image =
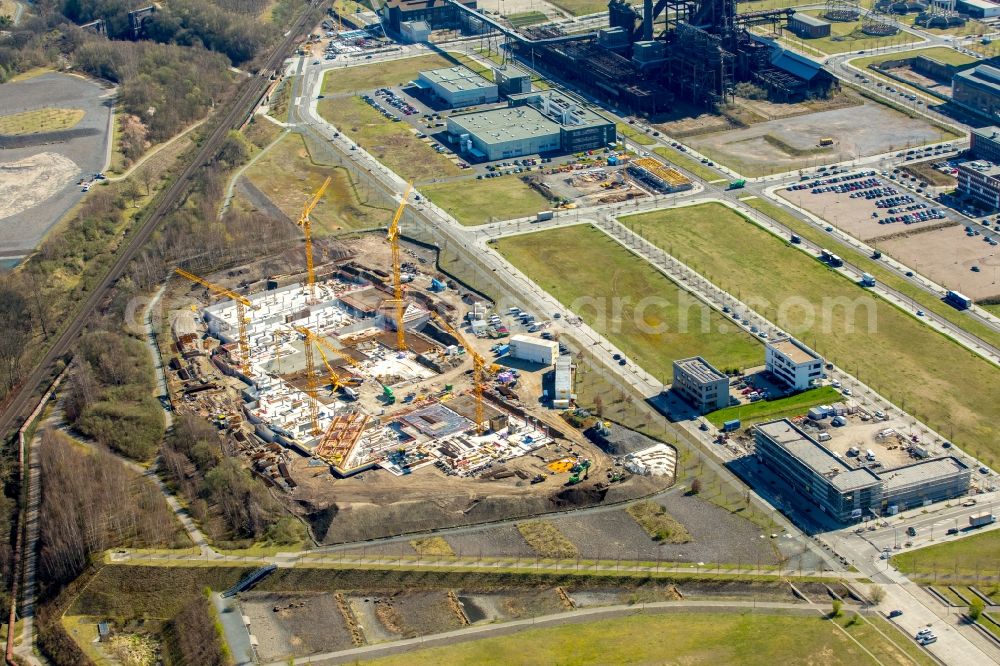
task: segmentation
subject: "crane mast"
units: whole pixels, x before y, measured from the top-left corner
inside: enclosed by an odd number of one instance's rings
[[[482,434],[486,431],[484,411],[484,388],[486,361],[472,346],[468,344],[463,335],[436,312],[432,312],[433,318],[438,322],[461,343],[473,360],[473,375],[475,402],[475,420],[477,433]]]
[[[297,222],[298,226],[302,227],[305,239],[305,250],[307,270],[307,282],[310,300],[315,301],[316,297],[315,292],[315,278],[310,215],[319,202],[332,180],[332,177],[327,177],[321,187],[317,190],[312,199],[305,204],[302,212]]]
[[[246,308],[259,309],[247,298],[229,289],[213,283],[202,277],[180,268],[175,268],[175,273],[195,283],[205,287],[217,296],[228,298],[236,302],[238,336],[239,360],[239,366],[244,376],[249,376],[250,370],[250,349],[246,325],[247,323]]]
[[[404,297],[401,276],[401,263],[399,253],[399,222],[406,204],[407,197],[412,189],[412,181],[404,193],[388,231],[387,238],[390,244],[392,261],[392,271],[394,292],[397,350],[406,351],[405,332],[403,323],[404,313]]]

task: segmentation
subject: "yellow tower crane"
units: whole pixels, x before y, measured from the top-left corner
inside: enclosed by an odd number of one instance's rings
[[[358,362],[346,353],[336,348],[321,336],[314,331],[304,326],[294,325],[294,330],[301,334],[306,338],[307,342],[312,344],[319,353],[324,364],[328,372],[329,378],[334,390],[340,389],[346,386],[355,385],[359,383],[354,377],[342,378],[333,368],[329,361],[329,357],[324,352],[324,348],[341,356],[353,365],[357,365]]]
[[[412,189],[412,182],[408,184],[388,231],[387,238],[390,244],[392,260],[395,311],[396,317],[397,351],[406,351],[404,323],[404,297],[401,276],[401,265],[399,253],[399,222],[406,204],[407,199]]]
[[[302,227],[305,239],[305,249],[307,269],[307,281],[310,299],[315,301],[315,278],[312,245],[311,225],[310,214],[318,204],[323,195],[331,182],[332,178],[328,176],[321,187],[317,190],[312,199],[305,204],[302,213],[297,222],[298,226]]]
[[[257,310],[259,306],[254,305],[249,299],[231,290],[213,283],[199,276],[180,268],[174,268],[177,274],[195,283],[202,285],[217,296],[228,298],[236,302],[238,332],[239,362],[240,368],[243,374],[248,376],[250,372],[250,353],[249,342],[246,327],[247,320],[246,313],[246,308]]]
[[[432,312],[432,316],[450,333],[461,343],[473,360],[473,376],[475,400],[475,420],[477,432],[481,434],[486,433],[486,425],[484,415],[484,388],[486,364],[486,359],[479,354],[465,339],[463,335],[436,312]]]
[[[313,339],[315,335],[312,331],[303,327],[293,326],[292,328],[305,337],[304,351],[306,362],[306,392],[309,398],[309,408],[311,431],[314,436],[322,433],[319,424],[318,386],[313,348]]]

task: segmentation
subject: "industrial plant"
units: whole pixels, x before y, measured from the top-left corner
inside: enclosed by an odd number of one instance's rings
[[[431,22],[432,28],[459,26],[467,33],[480,34],[496,32],[504,35],[507,49],[533,66],[632,111],[648,114],[665,113],[682,103],[712,109],[733,99],[737,83],[751,83],[764,88],[773,100],[796,101],[826,94],[834,84],[834,78],[811,60],[779,46],[775,40],[750,31],[764,25],[769,33],[780,34],[795,13],[792,9],[767,10],[738,14],[735,0],[708,0],[701,2],[670,0],[645,0],[640,10],[624,0],[611,0],[608,6],[609,26],[593,33],[567,34],[553,24],[517,30],[478,11],[473,3],[443,0],[436,3],[400,1],[391,3],[388,14],[395,18],[419,14],[419,20]],[[413,12],[402,11],[413,6]]]

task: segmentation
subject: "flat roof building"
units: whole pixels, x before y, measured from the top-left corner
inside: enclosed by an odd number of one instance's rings
[[[454,67],[423,71],[419,73],[418,86],[430,88],[434,94],[452,108],[496,102],[499,98],[497,85],[463,66]]]
[[[798,492],[816,504],[826,513],[842,523],[856,520],[873,509],[880,510],[883,496],[883,483],[874,472],[866,468],[852,468],[841,458],[813,439],[786,418],[754,426],[754,435],[757,458]]]
[[[529,107],[495,109],[482,112],[449,116],[447,120],[448,133],[458,140],[460,152],[491,161],[525,155],[558,151],[560,147],[560,128],[536,110]]]
[[[963,495],[968,491],[971,478],[971,470],[965,463],[952,456],[923,461],[879,473],[880,478],[884,481],[886,510],[890,514],[900,511]]]
[[[699,356],[673,361],[673,380],[669,390],[675,391],[680,397],[693,406],[701,413],[707,413],[729,406],[729,378],[709,364],[706,360]]]
[[[821,357],[803,344],[791,338],[772,340],[766,347],[765,367],[767,371],[776,377],[779,381],[795,391],[801,391],[809,388],[822,377],[823,372],[822,368],[823,362]]]
[[[988,0],[957,0],[956,9],[961,12],[965,13],[974,18],[991,18],[1000,16],[1000,6]]]
[[[577,152],[603,147],[616,141],[616,128],[613,122],[566,97],[551,91],[512,94],[508,96],[510,107],[474,113],[455,115],[448,118],[448,132],[459,144],[459,151],[480,159],[495,160],[547,152]]]
[[[757,459],[785,481],[801,495],[818,505],[822,510],[840,522],[858,520],[865,514],[885,515],[964,495],[969,490],[971,471],[966,464],[951,456],[927,460],[897,468],[876,472],[867,467],[853,467],[837,454],[829,450],[786,418],[753,426]]]
[[[990,211],[1000,210],[1000,165],[984,161],[973,161],[959,164],[957,177],[959,193],[973,198],[983,207]]]
[[[401,23],[411,21],[426,21],[433,30],[460,28],[460,10],[445,0],[388,0],[384,4],[384,12],[391,30],[397,33],[401,33]],[[464,5],[472,9],[476,8],[476,0],[458,0]]]
[[[531,92],[531,74],[511,64],[497,66],[493,68],[494,80],[498,87],[499,94],[504,97],[511,95]]]
[[[559,356],[558,342],[553,340],[547,340],[526,335],[515,335],[510,338],[509,347],[509,355],[513,358],[549,366],[553,364]]]
[[[789,19],[788,24],[788,28],[798,36],[802,38],[819,38],[831,36],[831,24],[827,21],[803,12],[795,12]]]
[[[996,163],[1000,163],[1000,127],[994,126],[979,128],[972,128],[970,134],[970,152],[973,157],[978,160],[984,160]]]
[[[958,72],[953,78],[953,100],[991,116],[1000,117],[1000,69],[987,65],[980,65]],[[1000,5],[993,5],[999,9]]]

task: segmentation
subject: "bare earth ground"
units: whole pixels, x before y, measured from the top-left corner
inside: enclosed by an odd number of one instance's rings
[[[983,241],[983,236],[966,237],[963,225],[956,226],[883,242],[879,244],[887,253],[919,271],[945,287],[959,291],[970,298],[977,299],[1000,295],[1000,247],[994,247]],[[970,270],[974,264],[981,269],[978,273]]]
[[[259,641],[258,653],[262,661],[271,661],[292,655],[301,656],[321,652],[353,648],[351,636],[337,605],[334,595],[326,593],[260,593],[250,592],[240,596],[241,610],[249,619],[253,634]],[[278,612],[273,611],[275,607],[281,608]]]
[[[884,106],[866,101],[863,106],[830,110],[760,123],[745,128],[691,137],[687,142],[700,152],[749,176],[804,168],[815,164],[849,160],[859,156],[868,156],[935,141],[943,137],[942,131],[925,121],[912,118]],[[819,140],[831,136],[835,142],[832,147],[819,149]]]
[[[566,475],[554,476],[544,483],[535,485],[516,477],[500,480],[477,480],[446,476],[433,467],[425,467],[405,477],[394,477],[385,471],[370,471],[346,480],[334,479],[323,467],[309,467],[306,459],[296,459],[289,465],[290,473],[299,485],[290,495],[290,500],[304,511],[318,541],[325,544],[341,543],[454,526],[471,525],[508,518],[533,516],[562,509],[634,498],[665,488],[670,480],[657,477],[632,477],[623,483],[615,483],[606,492],[594,489],[594,483],[605,476],[592,467],[591,481],[568,489],[563,484]],[[532,476],[543,469],[544,462],[530,455],[511,461],[512,468],[529,470]],[[567,450],[541,450],[546,462],[562,457]],[[585,456],[596,462],[606,457],[595,449],[590,449]],[[456,552],[470,552],[459,543],[451,543]],[[394,554],[400,552],[397,545],[388,551]]]
[[[878,212],[880,219],[889,216],[885,209],[878,209],[875,205],[876,200],[867,200],[863,198],[851,199],[849,193],[838,194],[831,192],[813,194],[808,190],[789,191],[783,190],[778,193],[783,198],[811,212],[851,235],[864,241],[902,234],[913,234],[925,229],[945,223],[948,219],[934,220],[906,225],[900,222],[889,224],[879,224],[877,219],[872,217],[872,212]],[[894,182],[880,177],[881,186],[893,186]],[[935,204],[929,204],[930,207],[936,207],[948,216],[948,210]],[[897,187],[898,195],[908,194],[907,190]],[[915,199],[914,203],[927,202],[912,194]]]
[[[11,163],[0,163],[0,220],[16,215],[45,201],[61,189],[73,182],[80,170],[73,161],[57,153],[51,152],[44,152]]]

